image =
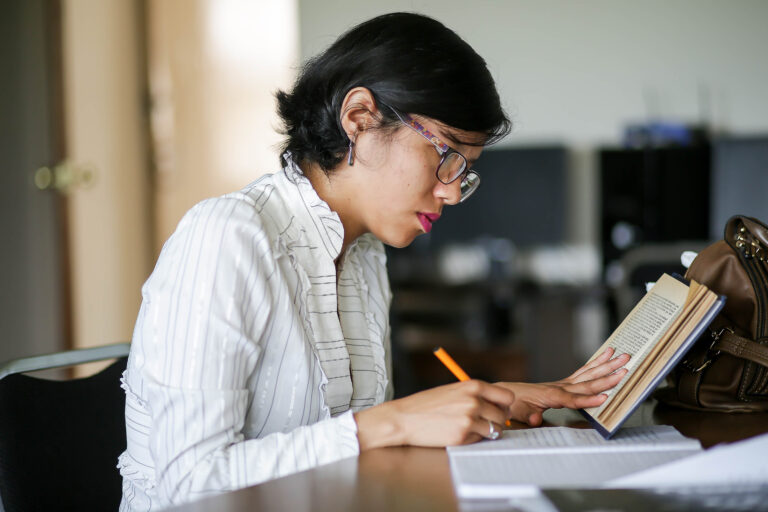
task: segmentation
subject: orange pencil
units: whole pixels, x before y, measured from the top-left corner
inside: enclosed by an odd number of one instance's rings
[[[437,347],[432,351],[435,355],[454,375],[459,381],[464,381],[471,380],[469,376],[454,360],[442,347]],[[506,426],[511,426],[511,422],[507,419]]]
[[[442,347],[438,347],[433,350],[435,355],[454,375],[459,381],[466,381],[471,379],[466,373],[453,359]]]

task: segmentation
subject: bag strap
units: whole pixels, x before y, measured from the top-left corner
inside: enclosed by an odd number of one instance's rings
[[[761,345],[756,342],[735,334],[726,330],[719,336],[719,339],[712,345],[712,350],[724,352],[738,357],[752,361],[768,368],[768,346]]]

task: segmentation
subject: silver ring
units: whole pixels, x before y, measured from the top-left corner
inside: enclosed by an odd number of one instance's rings
[[[500,434],[500,432],[496,430],[493,424],[490,420],[488,420],[489,426],[489,434],[488,438],[492,440],[495,440],[499,438]]]

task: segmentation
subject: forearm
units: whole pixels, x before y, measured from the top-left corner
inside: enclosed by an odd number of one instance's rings
[[[358,444],[355,436],[356,428],[354,419],[348,413],[313,424],[300,427],[285,433],[274,433],[263,438],[244,440],[227,445],[214,446],[214,441],[201,440],[196,446],[197,450],[189,450],[174,459],[158,473],[159,490],[165,501],[170,504],[181,503],[207,495],[257,484],[272,479],[333,462],[358,454]]]

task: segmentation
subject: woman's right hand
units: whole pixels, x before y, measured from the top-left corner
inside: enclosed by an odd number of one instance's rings
[[[356,413],[355,417],[358,427],[358,438],[361,451],[377,447],[403,445],[438,447],[471,443],[490,436],[490,421],[499,433],[511,415],[510,411],[515,399],[514,393],[506,388],[477,380],[470,380],[429,389],[397,400],[390,401]]]

